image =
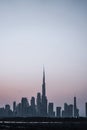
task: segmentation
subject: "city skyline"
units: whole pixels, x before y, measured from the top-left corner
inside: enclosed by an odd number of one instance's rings
[[[85,0],[26,0],[1,0],[0,3],[0,106],[4,106],[4,104],[9,103],[12,107],[12,103],[15,99],[18,103],[21,99],[21,97],[27,97],[29,100],[33,95],[37,96],[35,92],[41,92],[42,76],[42,65],[45,64],[46,74],[46,81],[47,91],[46,93],[49,100],[50,101],[54,102],[55,106],[59,105],[63,107],[64,102],[68,102],[69,104],[73,102],[73,97],[77,97],[77,104],[80,109],[80,114],[85,116],[85,112],[84,105],[87,100],[87,35],[87,1]]]
[[[69,106],[67,103],[64,103],[64,111],[63,109],[62,111],[60,106],[58,107],[56,107],[56,113],[54,110],[54,103],[50,102],[49,103],[46,95],[46,90],[45,75],[45,70],[43,66],[43,76],[42,89],[42,93],[38,92],[37,94],[37,98],[36,101],[34,96],[31,97],[30,103],[26,97],[22,97],[21,102],[17,104],[16,105],[16,101],[13,102],[13,107],[12,111],[9,104],[4,105],[6,106],[5,107],[1,107],[0,110],[0,115],[1,119],[3,117],[36,117],[34,116],[41,117],[59,117],[57,118],[64,117],[75,117],[75,118],[79,117],[79,109],[77,108],[76,97],[74,97],[74,105],[70,104]]]
[[[46,94],[46,90],[45,73],[45,69],[43,66],[43,72],[42,89],[42,93],[38,92],[37,91],[37,95],[36,99],[33,95],[30,100],[30,101],[26,98],[28,97],[22,97],[20,102],[18,103],[15,101],[13,101],[13,107],[11,110],[11,106],[9,104],[5,104],[5,106],[4,107],[0,107],[0,118],[5,117],[49,117],[66,118],[73,118],[71,117],[77,118],[81,117],[80,113],[79,109],[80,110],[77,105],[77,101],[76,97],[74,97],[73,104],[69,104],[66,102],[65,101],[63,109],[61,106],[56,106],[56,109],[54,109],[54,103],[50,101],[49,103],[49,101]],[[85,104],[85,117],[87,117],[87,101]]]

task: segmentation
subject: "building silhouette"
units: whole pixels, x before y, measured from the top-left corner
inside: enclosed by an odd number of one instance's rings
[[[51,117],[55,117],[54,106],[54,104],[53,103],[49,103],[48,108],[48,116]]]
[[[23,117],[26,117],[28,115],[28,111],[29,105],[27,98],[23,97],[21,100],[21,113]]]
[[[13,112],[17,111],[16,110],[16,101],[14,101],[13,104]]]
[[[56,117],[60,118],[61,116],[61,107],[56,107]]]
[[[47,100],[46,93],[46,89],[45,76],[45,71],[43,67],[43,77],[42,90],[42,116],[47,116]]]
[[[41,93],[37,93],[37,108],[36,106],[37,110],[36,108],[37,114],[37,116],[42,116],[42,104],[41,99],[42,101],[41,97]]]
[[[85,114],[87,118],[87,101],[85,104]]]
[[[8,104],[5,105],[5,111],[4,109],[5,113],[5,116],[7,117],[9,117],[7,116],[12,117],[13,113],[11,109],[10,110],[10,105]]]
[[[43,73],[42,88],[42,93],[39,92],[38,91],[36,99],[33,95],[31,98],[29,103],[29,101],[26,97],[22,97],[21,101],[17,104],[15,100],[13,103],[13,109],[12,111],[9,104],[4,105],[6,106],[5,107],[1,107],[0,110],[0,117],[56,117],[58,118],[63,117],[67,117],[72,118],[72,117],[76,118],[79,117],[79,110],[77,106],[76,96],[75,98],[74,96],[74,100],[73,104],[70,104],[64,103],[64,107],[63,111],[61,107],[56,107],[56,111],[54,111],[54,103],[52,102],[48,102],[47,96],[46,94],[46,90],[45,75],[45,70],[43,67]],[[87,116],[87,103],[85,103],[85,108],[86,118]]]
[[[74,97],[74,117],[79,117],[79,109],[77,107],[76,97]]]
[[[6,117],[5,110],[5,108],[3,107],[1,108],[0,109],[0,117]]]
[[[62,112],[62,117],[73,117],[73,105],[72,104],[68,105],[67,103],[64,103],[64,110]]]
[[[35,101],[35,97],[32,97],[31,100],[31,114],[32,116],[36,116],[36,108]]]

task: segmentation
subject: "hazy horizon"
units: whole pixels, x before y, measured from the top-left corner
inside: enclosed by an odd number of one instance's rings
[[[73,97],[76,96],[77,98],[77,104],[80,109],[80,115],[83,116],[85,115],[85,102],[87,102],[87,1],[85,0],[36,0],[21,0],[17,1],[9,0],[0,0],[0,37],[1,35],[0,42],[0,107],[7,103],[12,104],[15,99],[18,103],[21,99],[21,97],[28,97],[29,101],[31,96],[36,96],[36,92],[41,92],[42,86],[42,81],[43,63],[45,67],[46,77],[46,87],[48,100],[54,102],[55,106],[63,106],[64,101],[68,103],[73,103]]]

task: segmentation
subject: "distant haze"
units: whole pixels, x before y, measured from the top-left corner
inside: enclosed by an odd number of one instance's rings
[[[18,103],[23,96],[28,98],[30,100],[31,96],[35,96],[39,90],[41,93],[42,83],[42,73],[43,65],[44,63],[46,74],[46,88],[48,100],[54,102],[56,106],[63,106],[64,102],[73,103],[73,97],[76,96],[77,98],[77,104],[80,109],[80,115],[84,117],[85,111],[85,102],[87,102],[87,0],[0,0],[0,107],[5,105],[7,102],[11,105],[15,99]]]

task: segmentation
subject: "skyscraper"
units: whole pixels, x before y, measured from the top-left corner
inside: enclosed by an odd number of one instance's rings
[[[37,93],[37,116],[41,116],[42,112],[42,107],[41,98],[41,94],[39,93]]]
[[[61,116],[61,107],[56,107],[56,117],[60,118]]]
[[[13,115],[16,116],[16,101],[14,101],[13,104]]]
[[[11,105],[7,104],[5,106],[5,116],[8,117],[12,117],[13,115],[11,108],[10,110],[10,106]]]
[[[21,117],[23,116],[22,111],[22,103],[18,103],[16,107],[16,115],[14,116]]]
[[[36,116],[36,110],[35,101],[35,97],[32,97],[31,100],[31,114],[32,116]]]
[[[43,66],[43,77],[42,90],[42,96],[46,96],[46,90],[45,77],[45,70]]]
[[[22,109],[22,116],[26,116],[28,113],[29,104],[27,98],[26,97],[22,97],[21,101]]]
[[[55,115],[54,109],[54,105],[51,101],[51,103],[49,103],[48,108],[48,116],[50,117],[54,117]]]
[[[68,105],[67,103],[64,103],[64,110],[62,112],[62,117],[73,117],[73,105],[71,104]]]
[[[14,101],[13,104],[13,111],[17,110],[16,109],[16,101]]]
[[[87,118],[87,101],[85,104],[85,112]]]
[[[43,67],[43,77],[42,90],[42,114],[43,116],[47,116],[47,103],[46,90],[45,77],[45,69]]]
[[[74,97],[74,117],[79,117],[79,109],[77,108],[76,97]]]

